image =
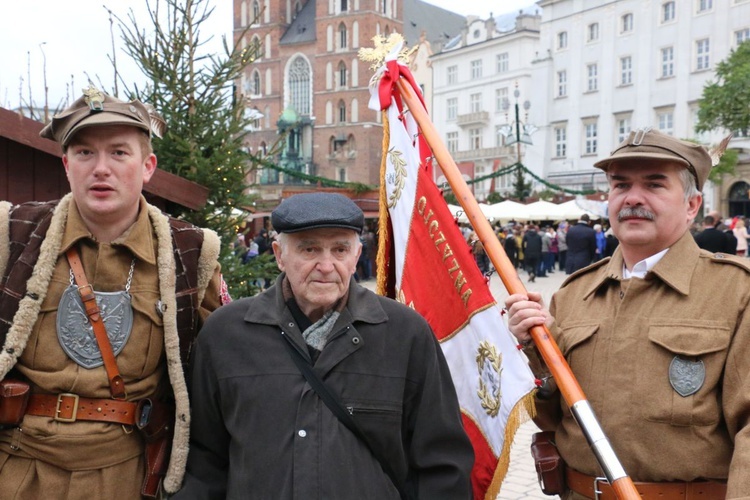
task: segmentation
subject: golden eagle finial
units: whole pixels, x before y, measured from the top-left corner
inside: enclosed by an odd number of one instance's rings
[[[387,38],[383,35],[379,34],[373,37],[374,48],[361,48],[358,53],[360,60],[371,63],[370,68],[374,71],[378,70],[383,64],[389,54],[400,44],[403,48],[399,50],[397,57],[403,63],[407,64],[411,55],[418,47],[414,47],[410,49],[403,47],[404,42],[403,36],[399,33],[393,32]]]

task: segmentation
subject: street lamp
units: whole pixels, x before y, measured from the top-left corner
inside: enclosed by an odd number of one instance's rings
[[[518,88],[518,82],[516,82],[513,95],[515,99],[514,107],[515,113],[515,118],[514,122],[501,126],[499,132],[505,139],[505,146],[516,145],[517,160],[516,179],[516,195],[523,200],[525,189],[523,179],[523,172],[521,169],[521,144],[532,145],[531,135],[537,130],[536,126],[526,123],[522,123],[519,114],[519,102],[520,92]],[[527,100],[523,102],[523,106],[525,113],[524,122],[528,121],[528,111],[531,105],[529,101]],[[508,122],[508,111],[510,108],[510,102],[506,97],[503,102],[503,108],[506,114],[506,122]]]
[[[520,92],[518,88],[518,83],[516,82],[513,95],[515,99],[514,107],[515,113],[515,118],[514,122],[504,125],[500,128],[500,132],[505,138],[505,145],[510,146],[516,143],[517,155],[517,162],[521,163],[521,143],[525,144],[532,145],[531,135],[539,128],[530,124],[521,122],[519,114],[519,102]],[[510,108],[510,102],[506,97],[503,102],[503,109],[506,114],[506,121],[508,121],[508,111]],[[528,119],[528,111],[531,105],[529,101],[527,100],[523,102],[523,106],[525,113],[524,122]]]

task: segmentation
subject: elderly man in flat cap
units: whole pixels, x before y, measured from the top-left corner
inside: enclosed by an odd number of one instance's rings
[[[606,172],[610,184],[609,211],[612,228],[620,243],[612,257],[604,259],[570,276],[553,298],[549,311],[543,307],[539,293],[517,294],[507,298],[510,327],[533,361],[537,354],[527,330],[546,322],[589,400],[626,472],[630,475],[644,499],[689,498],[750,498],[750,270],[747,259],[699,249],[688,230],[702,202],[701,192],[713,163],[705,148],[649,129],[636,130],[607,158],[595,164]],[[564,403],[551,378],[537,396],[538,424],[545,430],[555,431],[556,444],[567,466],[567,498],[594,498],[595,477],[603,474],[569,408]],[[615,498],[609,485],[600,481],[595,486],[604,493],[596,498]],[[549,374],[538,370],[540,379]]]
[[[131,499],[158,495],[165,469],[164,490],[175,491],[182,482],[187,455],[189,424],[189,402],[183,367],[200,324],[208,313],[220,305],[219,240],[214,233],[170,218],[146,202],[140,191],[156,170],[157,160],[151,149],[152,124],[148,108],[139,101],[123,102],[91,88],[41,130],[41,136],[59,142],[63,151],[63,163],[72,192],[57,202],[12,205],[0,201],[0,429],[0,498],[92,498]]]
[[[233,302],[210,317],[197,339],[192,370],[193,419],[186,481],[177,499],[365,499],[380,500],[404,498],[437,499],[471,498],[470,472],[474,454],[463,428],[454,387],[439,344],[425,320],[408,307],[375,294],[355,283],[353,276],[362,246],[358,237],[365,223],[362,211],[349,199],[339,194],[313,193],[290,196],[272,214],[272,224],[279,234],[273,245],[279,268],[283,271],[273,286],[258,296]]]

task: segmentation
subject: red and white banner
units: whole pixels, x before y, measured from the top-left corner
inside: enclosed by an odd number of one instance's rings
[[[505,323],[500,310],[475,262],[471,252],[433,179],[430,148],[419,132],[418,127],[399,97],[394,85],[397,78],[406,78],[417,95],[422,96],[408,68],[395,60],[395,49],[372,80],[370,108],[387,111],[387,121],[384,125],[384,163],[381,174],[380,253],[378,259],[378,290],[412,307],[426,318],[440,342],[449,365],[461,406],[464,425],[474,445],[476,459],[472,477],[475,498],[495,498],[508,468],[510,447],[517,427],[522,423],[532,404],[531,391],[535,388],[534,378]]]

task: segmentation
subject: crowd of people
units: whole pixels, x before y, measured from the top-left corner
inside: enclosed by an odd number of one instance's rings
[[[495,228],[496,236],[502,244],[506,254],[516,269],[527,273],[529,282],[534,282],[537,277],[544,277],[556,271],[571,274],[605,257],[611,256],[619,243],[610,229],[603,229],[603,224],[595,224],[592,228],[590,216],[585,214],[573,224],[563,221],[557,223],[549,222],[543,224],[510,222]],[[486,275],[491,269],[490,260],[479,238],[468,225],[463,225],[462,230],[467,242],[471,247],[479,269]]]

